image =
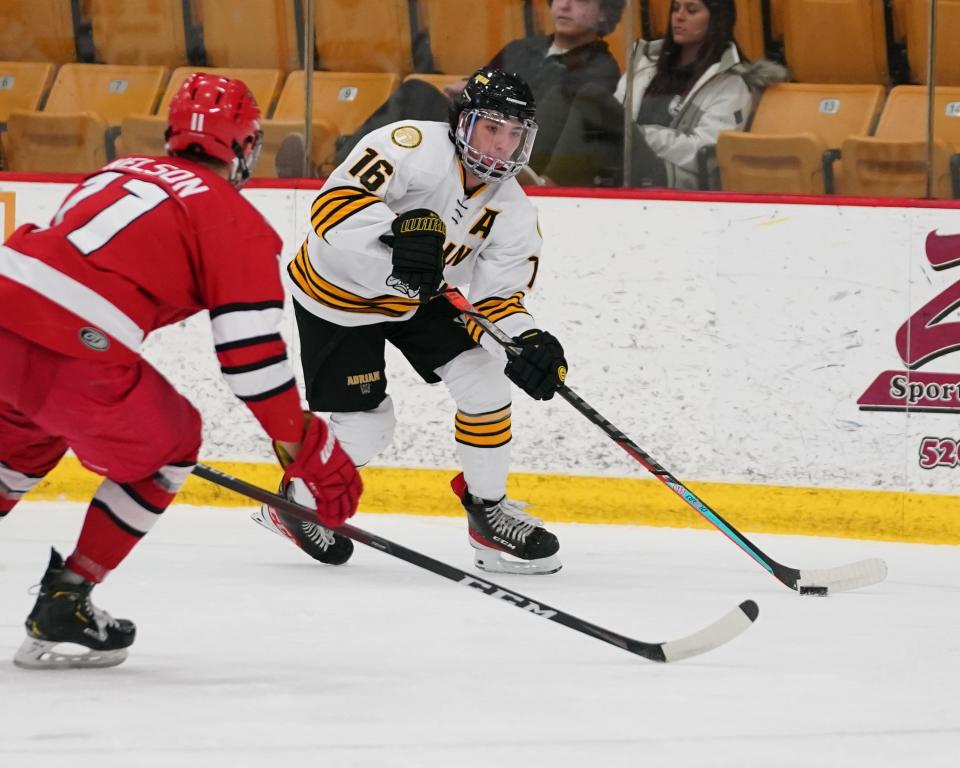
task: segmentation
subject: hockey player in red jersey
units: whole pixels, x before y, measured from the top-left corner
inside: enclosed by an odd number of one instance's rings
[[[278,332],[284,300],[278,261],[282,241],[257,211],[238,192],[248,178],[261,148],[260,110],[243,82],[199,73],[189,77],[170,104],[166,158],[127,157],[113,161],[74,188],[46,228],[28,224],[15,231],[0,250],[0,519],[72,449],[83,465],[105,477],[88,508],[76,548],[65,562],[54,549],[35,605],[26,622],[27,638],[14,659],[21,667],[108,666],[122,662],[136,634],[132,621],[113,618],[90,602],[91,589],[115,569],[170,504],[197,460],[201,439],[201,416],[139,353],[149,332],[209,309],[216,352],[226,382],[260,422],[285,466],[284,481],[299,488],[298,499],[311,498],[321,524],[337,527],[355,512],[362,486],[354,466],[321,418],[303,413],[284,344]],[[87,647],[87,653],[69,655],[58,647],[65,642]]]

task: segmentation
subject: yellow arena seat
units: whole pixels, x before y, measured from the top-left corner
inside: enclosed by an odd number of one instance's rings
[[[254,95],[264,117],[271,114],[283,81],[283,73],[277,69],[217,68],[206,67],[180,67],[173,72],[155,115],[147,114],[137,114],[124,117],[117,145],[117,155],[164,155],[164,133],[170,101],[190,74],[200,71],[243,80]]]
[[[33,61],[47,61],[59,64],[76,60],[76,48],[71,3],[63,0],[0,0],[0,60]]]
[[[472,72],[492,59],[497,52],[510,41],[526,36],[523,0],[419,0],[419,18],[423,27],[428,30],[435,69],[444,73]]]
[[[313,89],[312,102],[311,162],[319,169],[329,170],[335,155],[335,144],[338,136],[353,132],[378,107],[386,100],[399,84],[399,76],[394,73],[357,73],[315,72],[312,76]],[[276,154],[280,144],[289,133],[303,133],[305,110],[305,74],[301,69],[289,75],[281,93],[272,119],[264,121],[264,146],[255,174],[262,177],[276,177]]]
[[[165,131],[167,124],[166,115],[129,115],[123,118],[119,135],[115,144],[115,156],[161,156],[165,154]]]
[[[408,75],[404,78],[404,82],[412,80],[419,80],[431,84],[442,92],[445,86],[467,80],[469,75],[413,73]]]
[[[846,195],[925,197],[927,189],[927,88],[923,86],[898,86],[890,92],[873,137],[851,137],[844,141],[838,175],[838,191]],[[936,89],[934,102],[932,190],[933,196],[939,198],[955,197],[960,189],[960,182],[955,171],[951,174],[951,167],[960,148],[960,87],[941,87]]]
[[[889,78],[884,3],[880,0],[790,0],[782,5],[783,38],[786,63],[796,81],[816,83],[854,83],[887,84]]]
[[[771,36],[773,40],[783,40],[783,5],[788,0],[770,0],[770,18]]]
[[[117,65],[65,64],[57,74],[43,111],[16,111],[11,114],[6,139],[7,161],[10,170],[64,171],[92,171],[112,154],[113,134],[119,127],[124,116],[133,113],[148,113],[153,111],[167,78],[167,70],[163,67],[126,67]]]
[[[52,63],[0,61],[0,123],[5,123],[12,110],[37,110],[53,81],[55,67]]]
[[[317,67],[324,70],[358,72],[395,72],[402,76],[412,71],[411,34],[408,0],[314,0],[315,28],[317,52]]]
[[[819,85],[786,83],[771,86],[764,91],[749,132],[724,131],[717,141],[717,155],[723,190],[745,193],[819,194],[832,191],[832,183],[824,183],[831,178],[830,166],[824,164],[824,152],[840,148],[845,138],[851,135],[868,134],[883,103],[884,89],[878,85]]]
[[[98,61],[110,64],[141,65],[163,65],[171,68],[186,64],[186,43],[182,0],[88,0],[94,44]]]
[[[300,68],[299,40],[301,36],[297,28],[293,0],[199,0],[199,14],[202,22],[207,64],[215,67],[277,68],[287,72]]]
[[[53,80],[55,67],[52,63],[30,62],[0,62],[0,127],[5,131],[9,116],[14,111],[33,111],[39,108]],[[6,149],[7,139],[5,133],[0,133],[0,157],[4,158],[1,168],[6,166]]]
[[[960,34],[960,0],[938,0],[937,16],[935,84],[949,86],[960,85],[960,47],[956,44]],[[912,83],[928,83],[929,31],[930,0],[900,0],[899,5],[902,9],[902,22]]]
[[[9,116],[7,132],[4,136],[6,169],[13,171],[86,173],[95,170],[110,159],[107,137],[108,125],[98,114],[90,112],[61,115],[47,115],[36,112],[15,111]]]

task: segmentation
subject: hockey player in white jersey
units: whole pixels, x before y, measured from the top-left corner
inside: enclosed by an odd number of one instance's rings
[[[327,180],[311,207],[311,232],[285,270],[295,303],[307,397],[311,410],[330,411],[330,423],[340,443],[358,466],[365,465],[390,443],[395,427],[394,404],[387,391],[384,351],[386,340],[398,348],[427,383],[444,382],[455,402],[454,435],[463,472],[450,483],[467,512],[469,538],[478,568],[500,572],[553,573],[560,568],[558,539],[524,511],[525,504],[506,498],[511,436],[511,380],[535,399],[549,399],[563,382],[568,364],[557,338],[539,328],[523,303],[535,283],[542,243],[535,210],[514,177],[528,160],[537,131],[533,93],[519,77],[486,67],[474,73],[452,110],[449,123],[412,121],[391,124],[368,134]],[[302,524],[267,505],[253,516],[262,524],[289,537],[316,560],[337,564],[347,561],[352,551],[351,541],[317,525]],[[472,322],[463,324],[451,304],[436,294],[444,284],[464,288],[470,300],[520,345],[523,353],[507,362],[500,348]]]

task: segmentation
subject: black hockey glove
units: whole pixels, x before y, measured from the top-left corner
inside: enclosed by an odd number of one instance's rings
[[[419,293],[420,302],[425,303],[435,296],[442,281],[443,267],[443,249],[446,237],[445,224],[438,214],[428,209],[416,209],[398,215],[392,223],[392,235],[381,235],[380,240],[393,249],[392,259],[393,269],[387,280],[387,285],[404,293],[411,298]]]
[[[511,355],[505,368],[505,373],[511,381],[536,400],[548,400],[552,398],[556,390],[564,383],[567,371],[567,364],[561,344],[552,334],[532,328],[512,340],[521,348],[520,355]]]

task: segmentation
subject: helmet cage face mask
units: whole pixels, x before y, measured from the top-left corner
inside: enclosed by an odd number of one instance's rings
[[[529,160],[538,128],[534,120],[511,117],[493,110],[474,108],[463,110],[459,117],[455,137],[455,143],[462,163],[471,174],[485,183],[497,183],[515,177]],[[485,125],[480,121],[488,121],[496,124],[497,129],[512,132],[519,131],[517,146],[509,158],[502,159],[486,153],[478,144],[477,128]]]
[[[231,168],[228,180],[238,189],[243,186],[253,173],[262,150],[263,131],[258,128],[252,139],[252,147],[250,139],[246,140],[242,146],[234,140],[232,149],[236,157],[231,163]]]

